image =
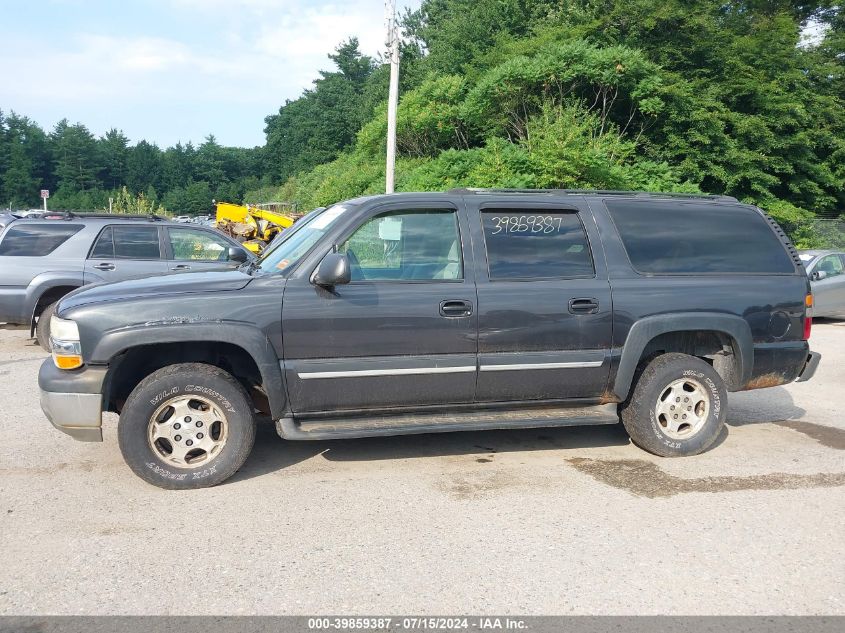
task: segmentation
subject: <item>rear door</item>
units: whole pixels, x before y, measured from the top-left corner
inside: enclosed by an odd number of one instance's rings
[[[222,235],[216,232],[199,228],[178,227],[168,226],[165,230],[167,237],[166,245],[167,251],[167,269],[172,272],[182,272],[236,268],[241,263],[229,261],[228,250],[231,245]]]
[[[600,241],[591,215],[583,201],[539,202],[536,197],[509,197],[504,203],[501,198],[479,196],[467,198],[474,245],[478,303],[479,347],[479,371],[476,399],[481,402],[597,398],[604,392],[609,374],[612,322],[611,294]]]
[[[132,278],[166,273],[168,267],[162,256],[162,238],[158,226],[151,224],[147,225],[133,224],[114,224],[103,228],[93,245],[85,265],[84,280],[86,284],[101,281],[112,282]]]

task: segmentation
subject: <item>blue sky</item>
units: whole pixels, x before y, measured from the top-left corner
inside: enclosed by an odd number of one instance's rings
[[[358,35],[363,52],[374,56],[384,48],[384,6],[382,0],[311,1],[301,0],[0,0],[0,109],[27,115],[49,130],[61,117],[86,124],[97,136],[112,127],[123,129],[133,142],[144,138],[163,146],[189,141],[198,142],[212,132],[221,144],[247,146],[264,144],[264,117],[276,111],[285,100],[296,98],[331,61],[326,57],[342,39]],[[398,0],[397,5],[417,8],[421,0]]]

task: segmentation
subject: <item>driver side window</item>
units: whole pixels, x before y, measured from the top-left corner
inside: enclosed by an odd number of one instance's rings
[[[826,278],[830,278],[835,276],[842,275],[845,270],[842,260],[838,255],[829,255],[822,258],[816,266],[815,271],[822,271],[826,273]]]
[[[463,279],[463,265],[457,214],[454,210],[431,209],[387,212],[373,217],[366,221],[339,249],[349,260],[352,281],[455,281]]]

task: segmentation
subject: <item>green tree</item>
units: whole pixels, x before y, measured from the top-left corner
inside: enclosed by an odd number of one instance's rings
[[[97,142],[101,168],[99,179],[107,189],[116,189],[126,182],[128,158],[129,154],[129,141],[122,131],[112,128],[102,137]]]
[[[63,119],[55,127],[50,137],[54,148],[55,172],[58,188],[69,193],[84,191],[96,187],[98,183],[97,178],[100,168],[96,142],[94,137],[87,127],[80,123],[70,125],[67,119]]]
[[[332,160],[344,149],[353,144],[356,133],[372,112],[361,111],[365,101],[363,93],[366,81],[373,71],[374,65],[372,59],[361,54],[357,39],[353,38],[338,46],[331,58],[336,64],[339,72],[321,72],[321,77],[314,81],[314,87],[306,91],[299,99],[286,102],[276,115],[267,116],[265,132],[267,136],[266,153],[268,162],[277,179],[283,180],[295,173]]]
[[[161,176],[161,150],[155,145],[143,140],[132,147],[128,155],[127,164],[126,184],[131,192],[144,192],[149,186],[158,187]]]

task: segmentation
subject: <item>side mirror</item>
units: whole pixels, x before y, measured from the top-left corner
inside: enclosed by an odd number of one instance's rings
[[[351,271],[348,259],[345,254],[335,253],[329,253],[319,264],[312,277],[312,282],[316,285],[328,288],[349,283],[351,279]]]
[[[827,273],[824,271],[818,270],[813,272],[812,276],[812,280],[819,281],[824,279],[827,277]]]
[[[228,250],[228,257],[229,261],[234,262],[243,263],[248,261],[249,257],[245,249],[239,247],[231,246]]]

